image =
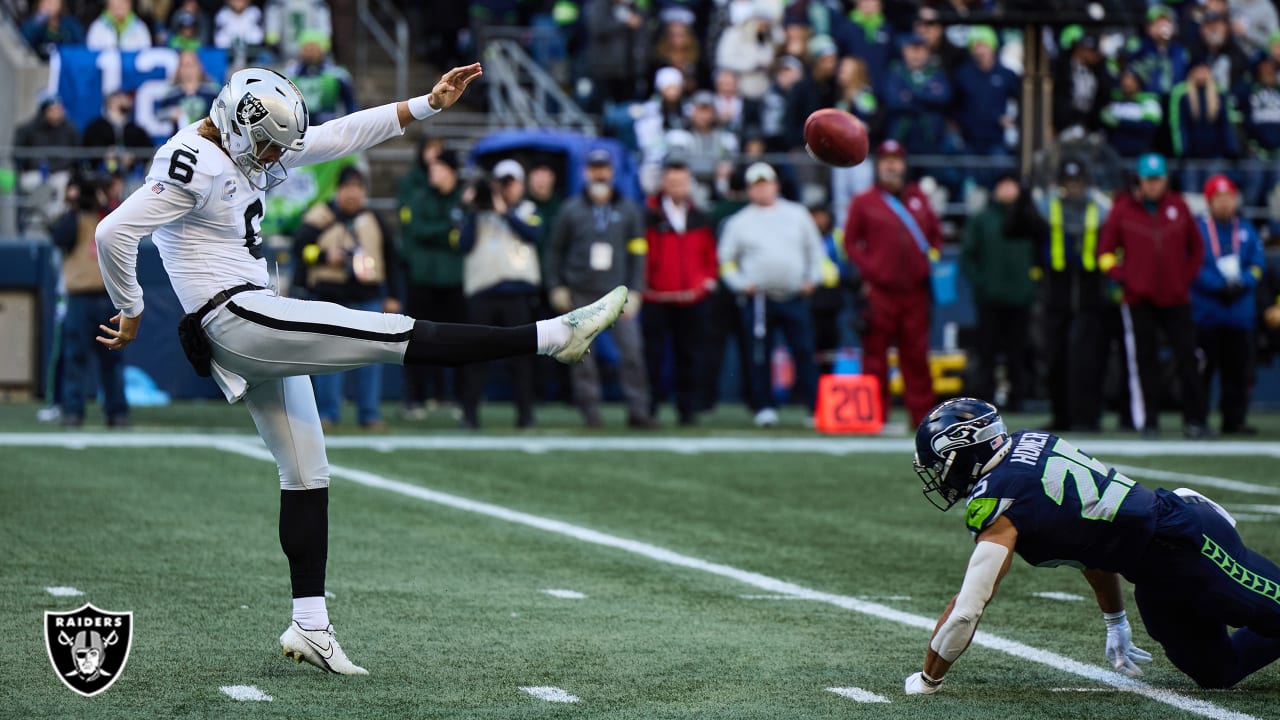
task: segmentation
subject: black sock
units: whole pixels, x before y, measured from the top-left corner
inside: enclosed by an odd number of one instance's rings
[[[289,561],[293,598],[324,596],[327,555],[327,521],[328,487],[310,490],[281,490],[279,529],[280,544]]]
[[[511,327],[441,323],[418,320],[415,324],[404,355],[404,365],[422,364],[452,366],[533,354],[537,352],[537,331],[535,323]]]

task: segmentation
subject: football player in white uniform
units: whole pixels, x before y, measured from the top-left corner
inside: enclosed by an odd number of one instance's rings
[[[151,234],[178,297],[187,313],[178,329],[181,342],[198,373],[212,375],[230,403],[244,400],[264,441],[278,463],[281,488],[280,543],[289,561],[293,596],[293,620],[280,639],[285,655],[341,675],[367,672],[350,661],[335,640],[324,599],[329,471],[320,423],[309,375],[342,371],[373,363],[454,365],[535,353],[550,355],[563,362],[579,361],[598,332],[612,324],[624,306],[628,291],[621,286],[593,304],[553,319],[511,328],[431,323],[396,314],[363,312],[336,305],[281,297],[271,289],[259,233],[265,191],[285,179],[287,169],[350,155],[402,134],[407,125],[450,107],[482,72],[479,63],[449,70],[427,95],[351,114],[312,128],[303,96],[287,78],[269,69],[250,68],[233,73],[214,103],[208,117],[179,131],[156,154],[145,184],[100,223],[96,236],[100,267],[117,312],[97,340],[117,351],[136,338],[144,306],[135,271],[138,242]]]

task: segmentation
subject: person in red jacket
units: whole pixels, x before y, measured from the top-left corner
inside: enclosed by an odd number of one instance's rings
[[[1138,159],[1139,186],[1136,193],[1120,193],[1101,231],[1098,265],[1123,287],[1124,303],[1141,386],[1140,397],[1135,394],[1132,411],[1134,424],[1148,438],[1158,436],[1161,387],[1159,372],[1157,330],[1162,330],[1172,349],[1180,380],[1184,436],[1194,440],[1208,435],[1206,424],[1207,407],[1197,368],[1195,328],[1192,317],[1190,291],[1203,259],[1203,240],[1191,212],[1180,195],[1169,191],[1164,157],[1151,152]]]
[[[664,160],[660,191],[648,200],[646,210],[646,230],[648,249],[643,311],[641,317],[652,402],[651,415],[656,416],[656,406],[666,394],[662,380],[666,356],[667,338],[671,340],[674,363],[672,369],[675,402],[680,426],[695,425],[697,406],[697,382],[704,364],[706,330],[709,320],[708,296],[717,287],[718,267],[715,236],[710,217],[693,203],[691,195],[693,179],[686,160],[682,156],[670,155]]]
[[[849,207],[844,239],[848,256],[861,273],[865,298],[866,326],[862,339],[864,372],[878,377],[881,386],[883,414],[887,417],[890,404],[887,352],[890,345],[896,346],[905,388],[904,399],[913,426],[921,422],[936,403],[928,361],[931,304],[930,263],[938,259],[943,239],[940,223],[924,194],[915,183],[908,183],[905,150],[897,141],[889,140],[878,145],[875,156],[876,185],[854,198]]]

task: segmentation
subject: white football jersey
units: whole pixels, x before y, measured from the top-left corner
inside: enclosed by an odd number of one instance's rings
[[[196,311],[221,290],[248,283],[266,287],[270,276],[263,256],[260,226],[266,192],[254,189],[220,146],[198,135],[195,123],[179,131],[157,151],[144,184],[101,222],[96,235],[103,277],[112,301],[126,316],[135,317],[143,311],[142,289],[137,285],[135,269],[138,241],[151,233],[173,287],[186,313]],[[394,103],[355,113],[306,130],[303,151],[285,152],[280,161],[285,167],[297,167],[338,158],[363,150],[403,133]]]

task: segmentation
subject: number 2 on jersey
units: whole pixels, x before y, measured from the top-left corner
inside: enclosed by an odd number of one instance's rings
[[[1053,455],[1046,463],[1042,480],[1044,491],[1056,504],[1061,505],[1064,499],[1066,479],[1069,475],[1074,482],[1081,505],[1081,518],[1113,522],[1121,504],[1134,485],[1133,481],[1121,474],[1110,470],[1098,460],[1084,453],[1066,441],[1059,439],[1052,450]],[[1097,476],[1104,478],[1101,491]]]
[[[260,197],[246,207],[244,216],[245,224],[245,245],[254,259],[263,259],[263,250],[259,233],[259,222],[263,216],[264,209]]]

